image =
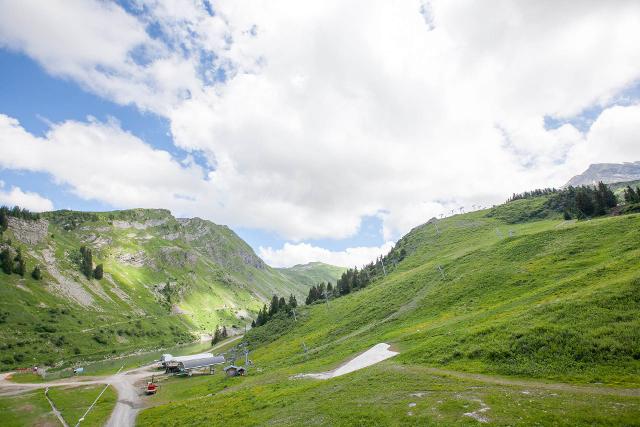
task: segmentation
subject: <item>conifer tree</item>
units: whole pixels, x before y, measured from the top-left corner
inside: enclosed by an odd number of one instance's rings
[[[21,249],[19,248],[18,248],[16,257],[14,259],[14,272],[19,275],[23,277],[25,277],[24,276],[26,272],[26,263],[22,255]]]
[[[11,253],[8,248],[5,248],[0,254],[0,262],[2,270],[7,274],[11,274],[13,271],[13,262],[12,258]]]
[[[297,302],[296,297],[292,294],[290,294],[289,301],[289,306],[292,308],[296,308],[297,306]]]
[[[273,316],[276,312],[277,313],[279,306],[279,300],[277,296],[275,295],[273,295],[270,305],[268,313],[269,317]]]
[[[8,217],[5,211],[4,210],[0,210],[0,234],[2,234],[8,227]]]
[[[214,330],[214,335],[212,341],[212,345],[214,345],[218,343],[222,338],[222,334],[219,325],[217,325],[215,331]]]
[[[98,280],[102,279],[103,277],[103,264],[98,264],[94,270],[93,271],[93,277]]]
[[[41,271],[38,265],[36,265],[33,270],[31,274],[32,278],[36,280],[41,280],[42,275],[41,272]]]
[[[86,246],[81,246],[80,250],[81,256],[81,265],[80,267],[83,274],[89,279],[91,279],[93,275],[93,268],[92,253],[91,249],[84,247]]]
[[[287,305],[286,301],[284,297],[280,297],[278,305],[278,309],[279,311],[286,310],[287,306]]]
[[[225,326],[223,326],[221,334],[222,338],[224,338],[228,337],[228,333],[226,328],[226,324]]]

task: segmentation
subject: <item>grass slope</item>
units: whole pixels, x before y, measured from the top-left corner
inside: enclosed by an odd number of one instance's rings
[[[194,341],[193,332],[210,332],[219,324],[240,332],[272,294],[287,295],[293,293],[301,298],[306,292],[306,286],[267,266],[231,229],[200,219],[175,219],[167,210],[136,210],[96,213],[65,211],[50,212],[43,215],[48,221],[48,229],[37,244],[29,243],[23,231],[9,227],[2,239],[11,241],[12,248],[21,248],[27,263],[27,274],[23,277],[0,272],[0,370],[34,364],[67,365],[85,360],[98,359],[122,353],[169,346]],[[80,272],[75,259],[82,244],[92,249],[94,263],[104,263],[105,277],[101,280],[87,280]],[[41,265],[43,280],[35,280],[29,275],[35,265]],[[22,224],[28,229],[34,225],[27,221]]]
[[[474,424],[478,415],[498,424],[637,425],[640,419],[640,397],[605,394],[589,385],[597,383],[621,387],[640,387],[640,262],[640,215],[630,215],[580,222],[552,219],[524,222],[520,219],[531,208],[522,202],[505,208],[500,216],[484,211],[455,216],[416,228],[398,243],[409,255],[392,272],[363,290],[325,304],[300,308],[297,322],[286,320],[270,322],[246,336],[254,349],[252,358],[259,370],[253,369],[246,379],[202,378],[198,384],[176,381],[166,387],[174,387],[182,403],[156,407],[142,412],[141,425],[172,425],[205,423],[212,419],[232,425],[297,424],[304,422],[321,425],[390,425]],[[290,380],[293,374],[329,370],[380,341],[390,343],[401,354],[379,365],[330,381]],[[539,379],[537,383],[488,382],[474,377],[453,376],[433,368],[503,377]],[[587,385],[582,388],[544,386],[549,381]]]
[[[311,262],[306,264],[285,268],[278,268],[277,270],[294,282],[310,287],[322,282],[330,282],[335,284],[337,280],[347,268],[330,265],[320,262]]]
[[[0,409],[2,425],[8,427],[17,426],[52,426],[61,424],[52,412],[51,408],[44,395],[44,389],[9,397],[0,397]],[[68,388],[51,388],[48,395],[67,423],[74,426],[104,388],[101,384]],[[109,387],[82,423],[83,426],[103,426],[108,419],[116,403],[117,396],[113,388]]]

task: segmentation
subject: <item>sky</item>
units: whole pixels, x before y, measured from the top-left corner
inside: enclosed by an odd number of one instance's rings
[[[529,1],[407,0],[403,1],[197,0],[102,1],[94,0],[0,0],[0,204],[17,204],[36,211],[56,209],[107,210],[140,207],[170,209],[176,217],[201,217],[233,228],[271,266],[287,266],[317,260],[344,266],[361,265],[388,251],[402,234],[432,218],[503,202],[510,194],[541,187],[560,186],[593,163],[640,161],[640,1],[622,1]]]

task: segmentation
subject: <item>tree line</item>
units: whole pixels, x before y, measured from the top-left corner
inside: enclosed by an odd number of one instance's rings
[[[542,189],[536,189],[531,191],[527,191],[522,193],[514,193],[507,201],[507,203],[517,200],[527,199],[545,196],[558,193],[560,190],[553,188],[546,188]]]
[[[17,248],[14,255],[9,245],[0,251],[0,267],[5,274],[17,274],[24,278],[27,270],[26,261],[23,256],[21,248]],[[31,272],[32,279],[39,280],[43,277],[39,266],[37,264]]]
[[[263,325],[273,318],[276,314],[281,313],[287,316],[291,316],[294,310],[297,306],[297,300],[295,296],[291,294],[287,303],[284,297],[278,297],[277,295],[273,295],[269,307],[264,304],[262,309],[259,310],[257,318],[251,324],[252,328],[258,327]]]
[[[359,269],[356,267],[349,269],[343,273],[334,286],[329,282],[316,285],[311,287],[305,302],[308,306],[318,301],[324,301],[327,299],[336,298],[367,287],[370,283],[396,268],[397,264],[405,258],[407,254],[406,249],[395,247],[387,255],[378,257],[375,261],[368,264]]]
[[[563,213],[565,219],[570,219],[575,218],[582,219],[597,216],[601,216],[606,214],[613,208],[617,206],[617,198],[611,189],[601,181],[595,186],[590,186],[570,187],[558,191],[551,196],[547,202],[547,206],[552,209]]]
[[[624,191],[624,196],[625,202],[630,203],[640,203],[640,187],[636,187],[635,191],[629,184]]]

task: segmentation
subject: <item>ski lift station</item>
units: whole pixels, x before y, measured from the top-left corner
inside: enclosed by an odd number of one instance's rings
[[[161,362],[167,373],[179,373],[191,376],[193,371],[209,369],[209,373],[214,373],[214,365],[226,363],[223,355],[215,356],[211,353],[202,353],[194,355],[174,357],[168,354],[162,356]]]

